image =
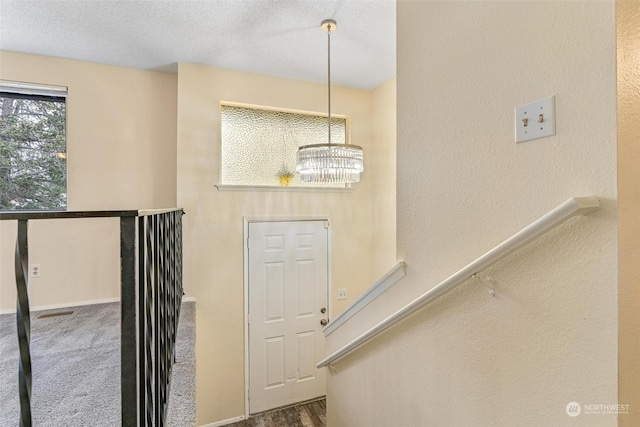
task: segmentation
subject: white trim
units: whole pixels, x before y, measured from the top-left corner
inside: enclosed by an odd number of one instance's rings
[[[220,107],[227,106],[231,107],[235,107],[258,110],[268,111],[273,112],[280,112],[293,114],[308,115],[318,117],[328,117],[328,112],[320,112],[308,110],[293,109],[289,108],[268,106],[264,105],[220,100]],[[349,116],[339,114],[331,113],[332,118],[336,118],[349,119]]]
[[[257,185],[236,185],[218,184],[216,186],[219,191],[241,191],[264,192],[345,192],[349,193],[354,191],[355,187],[314,187],[292,186],[279,186]]]
[[[68,88],[61,86],[39,85],[40,84],[27,83],[3,80],[0,80],[0,91],[4,92],[28,95],[35,95],[59,97],[66,97],[68,93]]]
[[[198,426],[201,427],[218,427],[228,425],[236,422],[243,421],[246,419],[244,416],[240,416],[228,419],[211,423],[204,425]]]
[[[570,218],[579,214],[585,215],[600,208],[599,198],[594,197],[575,197],[566,201],[510,237],[437,285],[354,339],[316,364],[317,369],[331,364],[367,342],[376,336],[423,307],[428,303],[444,294],[473,277],[479,272],[487,268],[528,242],[541,235]]]
[[[327,224],[327,287],[327,299],[329,319],[331,319],[332,313],[332,297],[331,292],[332,288],[331,271],[331,219],[329,215],[324,216],[310,216],[294,217],[286,216],[280,217],[276,216],[268,217],[243,217],[243,278],[244,316],[243,320],[244,334],[244,352],[245,364],[244,374],[245,380],[245,398],[244,419],[248,419],[250,415],[249,412],[249,329],[247,324],[249,303],[248,298],[249,282],[248,284],[249,270],[248,261],[249,250],[248,246],[249,230],[249,224],[256,222],[292,222],[315,221],[325,221]]]
[[[332,296],[332,261],[332,237],[331,220],[324,218],[325,226],[327,230],[327,295],[327,312],[328,314],[327,319],[330,321],[333,315]]]
[[[244,216],[243,221],[243,297],[244,301],[243,314],[244,344],[244,377],[245,381],[244,394],[244,414],[243,419],[246,419],[249,415],[249,329],[247,324],[248,320],[248,309],[249,305],[248,298],[248,286],[249,268],[248,264],[249,250],[248,246],[249,230],[249,224],[253,221]]]
[[[300,216],[296,217],[290,216],[272,216],[268,217],[260,216],[252,217],[254,216],[249,216],[243,217],[248,232],[248,223],[253,222],[291,222],[314,221],[331,221],[328,215],[323,216]]]
[[[402,261],[399,262],[381,278],[356,299],[335,318],[329,324],[323,331],[326,337],[329,335],[366,306],[384,292],[396,283],[406,275],[406,264]]]
[[[56,304],[36,306],[30,308],[30,312],[34,312],[46,310],[65,308],[72,307],[88,305],[102,304],[107,303],[120,302],[120,298],[107,298],[105,299],[91,300],[62,303]],[[0,310],[0,314],[12,314],[16,312],[14,307],[13,309],[4,310]]]
[[[106,298],[108,299],[91,300],[57,304],[37,306],[30,308],[30,312],[34,312],[48,310],[66,308],[80,306],[110,303],[120,302],[120,298]],[[15,308],[9,309],[0,310],[0,315],[7,314],[13,314],[16,312]],[[183,297],[182,300],[184,302],[196,302],[195,297]]]

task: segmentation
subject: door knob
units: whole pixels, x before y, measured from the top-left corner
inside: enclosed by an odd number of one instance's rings
[[[325,307],[321,308],[320,312],[323,314],[327,312],[325,311],[327,311]]]
[[[320,322],[320,323],[322,326],[326,326],[328,323],[329,322],[325,319],[321,319]]]

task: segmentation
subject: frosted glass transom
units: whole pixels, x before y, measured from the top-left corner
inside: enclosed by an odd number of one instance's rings
[[[344,187],[344,184],[314,184],[302,183],[296,169],[296,154],[299,146],[311,144],[327,143],[328,133],[326,116],[275,111],[252,108],[222,105],[221,118],[221,185],[259,185],[282,186],[281,176],[287,173],[293,174],[287,186]],[[331,132],[331,143],[346,144],[346,118],[332,117]]]

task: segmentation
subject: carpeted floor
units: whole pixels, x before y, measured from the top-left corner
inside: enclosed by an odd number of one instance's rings
[[[32,405],[33,425],[39,427],[78,426],[120,426],[120,303],[113,303],[69,308],[32,313],[31,346],[33,376],[32,393]],[[173,367],[168,420],[168,426],[181,427],[195,426],[195,302],[183,303],[176,345],[176,362]],[[0,315],[0,426],[17,426],[19,418],[19,404],[17,387],[18,355],[15,315]],[[69,311],[73,314],[48,317],[46,315]]]

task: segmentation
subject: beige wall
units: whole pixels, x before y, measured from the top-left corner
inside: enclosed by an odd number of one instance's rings
[[[221,100],[317,112],[326,111],[326,86],[186,64],[179,65],[179,76],[10,52],[0,52],[0,79],[69,87],[67,103],[68,199],[69,210],[155,208],[180,205],[188,212],[184,219],[185,289],[188,296],[197,296],[198,418],[200,425],[244,414],[243,217],[331,217],[333,288],[348,287],[349,299],[338,302],[333,291],[332,311],[335,316],[376,279],[380,266],[391,267],[395,258],[394,188],[393,165],[388,144],[395,143],[394,124],[385,117],[395,115],[395,84],[390,82],[373,92],[334,87],[332,110],[352,118],[351,141],[365,147],[365,172],[360,183],[352,193],[294,192],[219,192],[216,188],[219,172],[219,104]],[[83,302],[119,299],[118,220],[31,221],[30,230],[30,261],[41,265],[42,277],[30,281],[31,307],[65,306]],[[15,306],[13,255],[15,223],[11,221],[0,224],[0,310],[13,311]]]
[[[184,281],[186,293],[197,298],[197,388],[198,426],[244,415],[244,334],[243,217],[327,217],[331,219],[332,313],[336,315],[372,283],[371,253],[374,239],[379,247],[394,246],[390,233],[384,232],[381,237],[372,237],[372,197],[376,159],[380,163],[380,141],[372,137],[372,96],[370,92],[337,87],[332,90],[332,112],[351,117],[351,142],[365,149],[365,172],[354,192],[258,191],[218,191],[220,147],[219,105],[221,101],[234,102],[298,110],[322,112],[326,110],[326,85],[276,78],[197,65],[180,63],[178,75],[178,204],[185,208],[184,227]],[[336,288],[348,288],[349,299],[342,301],[336,299]],[[382,107],[375,107],[377,115],[382,115]]]
[[[372,91],[372,140],[377,148],[367,154],[370,160],[369,165],[369,177],[373,186],[372,197],[372,258],[371,262],[372,270],[372,277],[374,281],[380,278],[395,264],[396,258],[396,209],[396,78],[393,78]]]
[[[640,426],[640,262],[640,163],[640,68],[640,1],[616,1],[617,36],[618,94],[617,110],[618,124],[618,190],[619,282],[619,402],[631,404],[630,415],[620,417],[620,426]]]
[[[515,253],[485,273],[496,280],[494,299],[480,282],[468,282],[339,362],[328,380],[328,424],[332,426],[506,425],[515,426],[617,425],[617,415],[583,415],[573,419],[565,413],[566,403],[597,404],[632,403],[618,401],[617,302],[615,13],[613,2],[473,2],[399,1],[397,22],[398,68],[397,222],[398,258],[407,261],[408,275],[382,299],[387,313],[403,305],[571,196],[600,196],[603,208],[587,217],[574,219]],[[514,140],[514,107],[555,94],[557,136],[515,145]]]
[[[0,55],[0,79],[68,87],[67,120],[68,210],[106,210],[172,207],[176,202],[176,100],[177,80],[176,75],[130,69],[56,58],[2,51]],[[30,262],[41,265],[42,277],[30,281],[31,307],[74,304],[81,302],[119,298],[119,236],[118,220],[32,221],[30,225]],[[0,311],[15,310],[15,288],[13,262],[13,251],[16,224],[12,221],[4,221],[0,226]]]

